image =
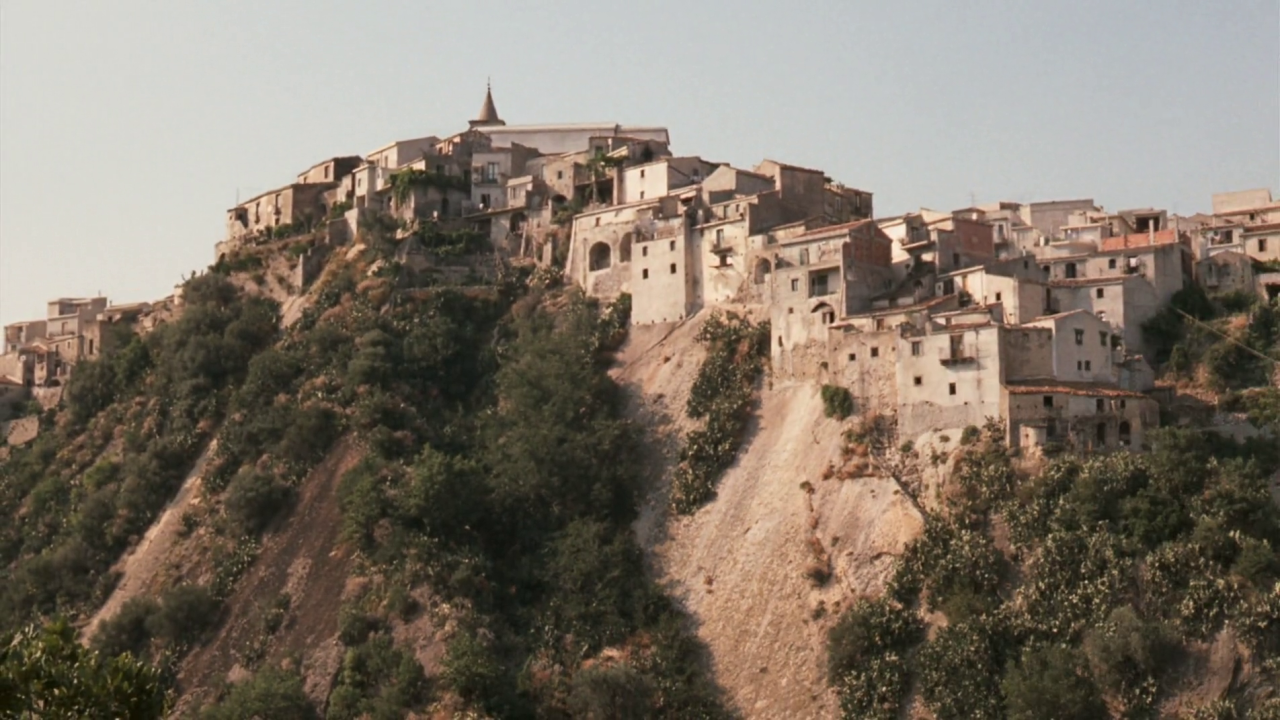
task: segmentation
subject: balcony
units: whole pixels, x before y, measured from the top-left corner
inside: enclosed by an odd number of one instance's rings
[[[976,347],[969,345],[961,345],[939,350],[939,360],[940,364],[947,367],[958,366],[977,363],[977,354]]]

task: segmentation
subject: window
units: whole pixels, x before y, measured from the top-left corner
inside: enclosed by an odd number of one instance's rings
[[[1107,343],[1108,333],[1105,331],[1099,331],[1100,346],[1106,347]]]
[[[1068,279],[1073,279],[1077,277],[1077,267],[1074,262],[1070,262],[1065,265],[1065,277]]]
[[[956,383],[952,382],[953,383],[949,383],[949,395],[953,396],[957,394],[957,388]]]
[[[326,180],[330,177],[331,168],[329,165],[325,165],[323,175]]]
[[[676,244],[675,240],[671,240],[670,242],[669,240],[669,250],[674,252],[676,248]]]
[[[1053,408],[1053,395],[1044,395],[1042,401],[1043,407],[1048,408]]]
[[[648,279],[649,275],[649,270],[647,269],[643,269],[642,272],[642,279]]]
[[[825,310],[822,314],[824,324],[833,324],[835,321],[835,314],[834,310]]]
[[[1024,259],[1023,264],[1024,269],[1029,269],[1029,261]]]
[[[791,281],[791,291],[795,292],[799,290],[799,280],[793,278]]]
[[[670,267],[670,274],[676,274],[677,272],[677,264],[675,263],[671,263],[669,267]]]
[[[1077,363],[1077,370],[1078,372],[1083,370],[1083,361],[1078,360]]]
[[[1087,372],[1091,372],[1091,360],[1088,360],[1084,361],[1084,370]]]
[[[1126,405],[1126,401],[1123,399],[1119,400],[1119,405],[1120,409],[1125,409]]]
[[[639,194],[639,199],[641,199],[641,200],[645,199],[645,191],[641,190]]]
[[[645,178],[645,172],[647,172],[643,169],[641,169],[639,175],[641,179]]]
[[[1267,251],[1267,238],[1258,238],[1258,252],[1262,253]]]
[[[874,327],[876,331],[883,331],[885,328],[885,322],[884,318],[876,318],[875,321]]]
[[[716,229],[715,240],[717,245],[722,244],[724,237],[724,229]]]
[[[1100,413],[1104,412],[1105,406],[1105,402],[1101,397],[1096,400],[1096,411]]]
[[[1083,345],[1084,337],[1084,329],[1075,329],[1075,341],[1077,345]]]
[[[600,223],[600,218],[596,216],[594,223],[595,227],[599,227]]]
[[[913,341],[911,344],[911,352],[912,356],[917,356],[917,357],[922,355],[922,341]]]
[[[870,348],[870,353],[872,358],[876,358],[879,357],[879,350],[878,346],[874,346]]]
[[[1002,300],[1002,293],[1000,292],[996,292],[995,295],[995,301],[997,302],[1001,302]]]
[[[922,386],[922,376],[913,376],[913,386]]]
[[[807,265],[809,261],[809,252],[806,248],[799,251],[799,265]]]
[[[848,362],[852,362],[856,361],[856,353],[849,353],[848,356]]]
[[[485,164],[484,179],[488,181],[496,181],[498,174],[498,162],[489,162]]]
[[[1117,261],[1114,257],[1108,260],[1108,269],[1117,269]]]
[[[563,170],[560,170],[556,172],[557,180],[562,180],[564,175]]]
[[[1049,265],[1045,265],[1041,267],[1044,274],[1044,275],[1049,276],[1051,273],[1051,269]]]
[[[1103,298],[1105,294],[1104,290],[1105,289],[1100,287],[1096,289],[1096,298]]]
[[[642,255],[643,257],[647,257],[648,253],[648,247],[647,245],[642,247]]]

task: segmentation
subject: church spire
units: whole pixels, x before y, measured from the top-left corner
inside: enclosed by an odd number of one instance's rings
[[[504,121],[500,119],[492,96],[491,85],[487,78],[486,87],[486,95],[479,116],[474,120],[470,121],[471,128],[490,126],[500,126],[505,125]]]

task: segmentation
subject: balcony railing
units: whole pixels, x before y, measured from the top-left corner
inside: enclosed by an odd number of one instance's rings
[[[970,345],[963,345],[965,346],[945,348],[939,350],[939,363],[945,366],[950,366],[977,363],[977,355],[976,348]]]

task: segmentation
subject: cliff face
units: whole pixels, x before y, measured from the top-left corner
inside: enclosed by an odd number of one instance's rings
[[[825,632],[842,607],[861,594],[879,594],[889,575],[893,557],[920,531],[923,518],[892,480],[876,478],[841,480],[826,470],[840,465],[842,424],[825,416],[817,385],[772,386],[766,377],[757,411],[737,461],[719,481],[716,498],[690,517],[673,516],[666,510],[664,488],[680,431],[689,427],[683,409],[704,352],[694,339],[706,312],[684,323],[633,328],[614,375],[632,393],[634,416],[648,427],[653,455],[650,467],[658,486],[636,528],[659,579],[690,613],[697,634],[710,650],[715,679],[746,718],[837,717],[838,708],[825,680]],[[829,562],[830,578],[821,584],[808,576]]]

